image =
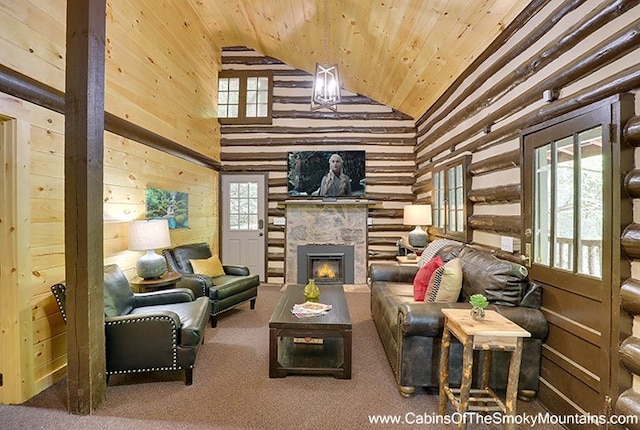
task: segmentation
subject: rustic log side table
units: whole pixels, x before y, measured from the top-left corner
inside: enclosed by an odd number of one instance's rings
[[[523,337],[531,337],[530,333],[495,311],[487,311],[483,319],[475,320],[471,317],[469,309],[443,309],[445,320],[442,342],[440,365],[439,414],[444,416],[449,400],[457,412],[463,415],[467,412],[488,412],[499,411],[506,415],[515,416],[518,384],[522,352]],[[511,356],[504,404],[497,394],[489,387],[492,351],[511,351]],[[462,381],[459,389],[449,387],[449,354],[452,334],[463,346]],[[481,373],[481,388],[471,389],[474,350],[484,350]],[[505,428],[515,428],[513,421],[506,419]],[[466,428],[466,421],[460,420],[458,428]]]

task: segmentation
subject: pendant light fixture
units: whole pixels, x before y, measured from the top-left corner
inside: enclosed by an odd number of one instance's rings
[[[311,105],[311,111],[326,108],[336,112],[337,110],[337,104],[341,102],[340,83],[338,68],[337,64],[328,65],[328,1],[325,0],[324,5],[324,64],[316,63],[313,85]]]

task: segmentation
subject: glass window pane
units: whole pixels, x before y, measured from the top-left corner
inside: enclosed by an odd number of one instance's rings
[[[247,117],[256,117],[256,111],[257,113],[256,106],[254,105],[247,105],[247,109],[246,114]]]
[[[249,106],[251,104],[255,104],[256,102],[257,97],[257,93],[252,91],[247,93],[247,106]]]
[[[257,78],[255,77],[251,77],[247,78],[247,89],[250,91],[256,90],[257,88]]]
[[[258,111],[257,116],[260,117],[267,117],[268,115],[268,110],[267,105],[259,105],[258,107]]]
[[[220,105],[224,105],[228,104],[228,93],[226,92],[220,92],[218,96],[219,103]]]
[[[551,146],[548,144],[535,150],[534,201],[535,212],[534,217],[534,236],[533,240],[534,254],[534,262],[546,266],[550,265],[551,204]]]
[[[573,137],[571,136],[556,142],[556,156],[555,179],[555,208],[554,212],[555,216],[555,221],[554,230],[555,234],[554,267],[566,270],[573,271],[574,241],[576,233],[574,219],[575,212],[574,197],[574,152]]]
[[[233,118],[237,118],[238,116],[238,106],[236,105],[231,105],[230,107],[229,105],[228,116],[228,117]]]
[[[229,219],[229,221],[230,229],[235,230],[239,229],[238,228],[238,215],[230,214]]]
[[[219,81],[219,91],[227,91],[229,86],[229,80],[226,78],[220,78]]]
[[[225,105],[221,105],[223,106],[219,106],[218,115],[221,118],[227,118],[228,116],[228,107]]]
[[[579,196],[577,200],[581,206],[579,210],[579,227],[577,248],[578,254],[578,273],[584,274],[596,277],[602,277],[602,254],[603,226],[602,222],[604,215],[603,204],[604,172],[602,146],[602,132],[601,127],[597,127],[578,134],[578,143],[580,154]]]
[[[261,77],[259,78],[258,79],[258,89],[263,90],[265,93],[268,92],[268,85],[269,79],[266,77]]]
[[[235,91],[229,93],[229,104],[233,104],[237,105],[239,102],[239,92]]]
[[[229,81],[229,89],[235,91],[239,91],[239,78],[230,78]]]

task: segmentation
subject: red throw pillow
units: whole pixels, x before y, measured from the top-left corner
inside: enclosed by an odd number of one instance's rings
[[[436,256],[424,265],[418,272],[414,278],[413,282],[414,298],[415,301],[424,301],[426,292],[431,278],[434,272],[440,267],[444,265],[442,258],[440,256]]]

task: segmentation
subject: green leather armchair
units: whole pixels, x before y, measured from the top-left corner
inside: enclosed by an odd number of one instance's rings
[[[191,385],[193,380],[193,369],[199,347],[204,341],[205,328],[210,311],[210,302],[204,297],[195,299],[192,292],[186,289],[173,289],[137,294],[133,292],[122,270],[116,265],[109,265],[104,268],[104,294],[106,369],[107,378],[113,374],[131,373],[166,370],[185,370],[185,385]],[[61,283],[50,287],[66,323],[66,287]]]
[[[210,319],[212,327],[216,327],[218,315],[248,301],[250,302],[250,308],[254,310],[260,282],[258,275],[252,274],[246,266],[238,265],[223,265],[224,275],[213,277],[203,274],[195,273],[190,261],[192,259],[206,259],[211,257],[212,253],[207,243],[196,243],[183,245],[163,250],[162,252],[167,262],[168,270],[177,272],[182,274],[182,279],[177,283],[177,287],[188,288],[192,290],[196,296],[207,296],[211,304],[211,312]]]

